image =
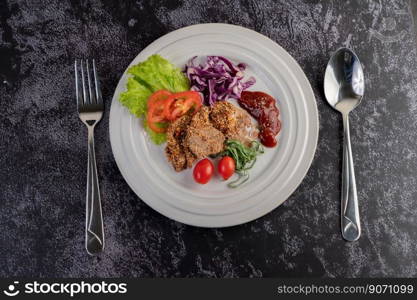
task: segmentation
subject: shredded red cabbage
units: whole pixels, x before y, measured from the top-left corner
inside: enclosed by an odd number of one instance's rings
[[[189,79],[191,84],[191,90],[201,92],[204,97],[204,101],[206,105],[211,105],[218,101],[230,98],[239,99],[242,91],[253,85],[256,81],[254,77],[250,77],[247,81],[243,81],[244,74],[243,73],[246,68],[246,64],[242,63],[235,65],[229,60],[221,56],[207,56],[206,61],[203,66],[200,64],[196,65],[194,60],[198,57],[196,55],[186,64],[184,72]]]

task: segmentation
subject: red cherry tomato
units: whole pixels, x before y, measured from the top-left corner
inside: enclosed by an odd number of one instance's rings
[[[225,156],[219,161],[218,166],[218,171],[219,173],[225,181],[226,180],[228,179],[234,174],[235,170],[235,162],[233,158],[229,156]]]
[[[194,180],[198,183],[203,184],[205,184],[210,181],[211,178],[214,172],[214,166],[212,162],[208,159],[207,158],[198,162],[194,168],[193,173]]]

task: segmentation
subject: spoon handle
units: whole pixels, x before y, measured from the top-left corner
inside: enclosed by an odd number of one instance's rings
[[[343,114],[344,139],[343,146],[343,155],[342,178],[341,208],[341,229],[343,238],[348,241],[355,241],[360,237],[361,231],[356,185],[352,152],[350,139],[349,122],[349,118],[348,114]]]

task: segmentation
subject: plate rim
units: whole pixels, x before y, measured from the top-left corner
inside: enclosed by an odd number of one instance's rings
[[[293,56],[289,54],[286,50],[275,41],[264,35],[251,29],[237,25],[222,23],[202,23],[183,27],[170,32],[158,38],[144,48],[133,58],[120,77],[113,94],[109,116],[109,133],[112,152],[117,166],[122,176],[128,185],[140,200],[144,202],[153,209],[168,218],[185,224],[199,227],[212,228],[218,228],[234,226],[253,221],[271,212],[287,200],[296,190],[302,182],[310,169],[316,153],[317,149],[319,134],[319,116],[316,98],[310,82],[305,73]],[[291,62],[291,66],[297,69],[300,76],[296,76],[302,88],[301,89],[304,95],[305,99],[312,103],[311,110],[308,110],[311,121],[307,123],[308,127],[312,127],[310,134],[314,134],[312,141],[305,146],[308,147],[313,147],[303,152],[305,168],[303,172],[298,171],[301,175],[294,185],[289,191],[288,195],[281,201],[277,201],[273,206],[251,217],[244,219],[240,218],[238,222],[223,222],[223,224],[207,224],[207,222],[199,222],[197,218],[192,218],[185,220],[174,214],[169,215],[152,202],[142,198],[135,190],[121,167],[121,164],[115,154],[115,141],[112,133],[114,126],[112,126],[112,114],[114,114],[116,98],[116,92],[129,67],[133,65],[139,55],[153,47],[161,41],[181,32],[191,31],[199,29],[206,33],[211,30],[216,29],[224,29],[228,28],[257,36],[257,38],[261,38],[269,43],[273,43],[275,47],[279,47],[281,51],[287,54]],[[309,154],[307,158],[305,154]]]

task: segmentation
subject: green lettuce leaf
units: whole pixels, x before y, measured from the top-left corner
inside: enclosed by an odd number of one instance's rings
[[[134,78],[130,77],[127,83],[127,90],[120,95],[119,101],[126,107],[127,107],[132,114],[138,117],[143,117],[147,110],[147,100],[152,93],[148,88],[137,82]]]
[[[147,100],[152,93],[164,89],[173,92],[189,91],[190,86],[188,78],[182,73],[180,69],[171,64],[170,62],[159,55],[152,55],[146,60],[128,69],[128,74],[133,75],[128,78],[127,86],[127,90],[121,94],[119,100],[124,106],[128,108],[131,113],[137,117],[141,118],[145,118],[147,110]],[[160,144],[166,141],[166,134],[155,133],[146,126],[146,122],[143,122],[145,129],[148,133],[152,141],[156,144]]]
[[[128,73],[134,76],[134,79],[148,88],[153,92],[164,89],[174,92],[179,92],[188,90],[190,88],[188,79],[181,71],[181,70],[159,55],[152,55],[147,60],[132,67],[128,70]]]

